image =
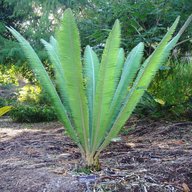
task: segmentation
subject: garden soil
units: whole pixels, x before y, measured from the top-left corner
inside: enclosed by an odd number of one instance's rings
[[[104,152],[100,155],[101,171],[91,172],[82,168],[83,163],[77,146],[67,137],[61,124],[57,122],[29,124],[21,124],[12,122],[7,116],[0,119],[0,192],[73,192],[95,191],[103,192],[105,191],[120,192],[192,192],[192,122],[168,122],[164,121],[158,122],[150,120],[140,120],[133,117],[123,129],[119,138],[112,142]]]

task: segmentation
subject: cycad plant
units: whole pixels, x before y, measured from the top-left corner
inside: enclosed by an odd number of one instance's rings
[[[79,34],[71,9],[67,9],[64,14],[61,26],[56,32],[56,39],[52,36],[48,42],[41,40],[45,47],[55,70],[55,83],[51,80],[38,56],[28,42],[13,28],[8,28],[20,43],[24,53],[28,59],[31,67],[36,75],[42,86],[49,96],[60,120],[63,124],[69,135],[77,144],[81,150],[82,156],[89,167],[94,167],[98,165],[98,158],[100,153],[110,142],[112,138],[116,137],[122,127],[130,116],[136,105],[147,88],[151,80],[161,65],[167,58],[170,52],[189,23],[192,18],[191,16],[176,36],[171,41],[171,39],[179,20],[179,16],[175,21],[150,57],[145,60],[141,66],[144,47],[144,43],[139,43],[128,55],[125,60],[124,51],[120,46],[120,25],[117,19],[114,25],[105,44],[105,47],[100,61],[96,54],[90,46],[86,46],[83,59],[81,59],[81,52]]]

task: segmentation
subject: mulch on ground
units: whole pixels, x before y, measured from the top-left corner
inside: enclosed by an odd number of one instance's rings
[[[112,142],[104,152],[100,155],[102,170],[97,172],[90,173],[80,172],[82,162],[80,153],[76,145],[67,137],[61,124],[57,122],[29,124],[21,124],[12,122],[8,117],[0,118],[0,191],[5,192],[60,192],[91,191],[118,191],[122,192],[126,191],[135,192],[187,192],[192,191],[192,122],[167,122],[165,121],[157,122],[150,120],[139,120],[136,118],[132,118],[122,131],[120,141]]]

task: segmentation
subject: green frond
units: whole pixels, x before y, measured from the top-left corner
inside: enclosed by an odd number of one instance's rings
[[[118,20],[116,20],[116,21],[111,32],[110,33],[105,45],[100,66],[98,77],[94,107],[94,120],[93,118],[94,123],[93,130],[93,146],[92,150],[94,151],[96,148],[97,142],[97,138],[104,132],[106,128],[103,126],[105,123],[105,118],[107,118],[109,114],[109,108],[112,100],[111,95],[113,95],[115,91],[115,72],[117,61],[120,43],[120,25]]]
[[[120,80],[121,75],[123,70],[123,68],[125,57],[124,49],[122,48],[120,48],[118,54],[117,62],[115,72],[115,89],[116,89],[118,84]]]
[[[52,36],[50,38],[50,43],[52,46],[56,54],[59,55],[58,46],[57,40]]]
[[[111,111],[114,111],[116,107],[117,108],[119,109],[123,102],[128,92],[132,82],[135,77],[137,72],[140,67],[140,65],[143,55],[144,48],[144,44],[143,43],[139,43],[135,48],[134,47],[130,53],[129,53],[124,65],[122,74],[118,85],[113,98],[110,108]]]
[[[46,50],[49,56],[50,60],[53,65],[53,66],[55,73],[56,81],[56,85],[58,88],[59,94],[62,102],[65,107],[68,114],[69,119],[71,115],[71,113],[69,112],[71,112],[68,101],[68,97],[66,91],[66,85],[64,73],[59,57],[57,52],[56,51],[56,40],[54,40],[54,45],[53,43],[53,39],[51,40],[52,42],[52,44],[49,43],[42,39],[41,40],[41,41],[45,47]],[[73,120],[71,119],[70,119],[71,121]]]
[[[61,27],[57,30],[56,37],[58,44],[58,48],[59,56],[64,73],[64,76],[66,84],[66,90],[68,97],[69,105],[71,110],[71,114],[74,121],[74,124],[82,145],[85,147],[85,151],[88,151],[88,136],[89,132],[88,130],[89,122],[87,102],[84,86],[83,79],[83,74],[80,51],[80,45],[79,34],[71,9],[67,9],[64,14]]]
[[[181,36],[186,29],[188,27],[192,20],[192,14],[191,14],[186,21],[178,33],[179,36]]]
[[[98,77],[99,67],[99,60],[96,54],[89,45],[85,48],[84,59],[84,76],[86,87],[86,94],[88,99],[89,115],[89,138],[92,138],[93,124],[93,113],[96,91],[96,85]],[[89,141],[91,146],[91,144],[92,140],[90,139]]]
[[[164,51],[174,32],[179,20],[179,17],[178,17],[162,40],[158,46],[152,54],[144,63],[141,68],[133,85],[127,96],[124,104],[121,109],[121,110],[116,119],[109,133],[99,148],[97,154],[107,145],[108,145],[112,138],[116,136],[120,130],[121,128],[129,117],[134,109],[136,105],[139,101],[144,92],[150,84],[151,80],[160,66],[164,60]]]
[[[109,110],[109,115],[105,125],[107,128],[103,134],[104,135],[100,135],[101,141],[110,130],[117,116],[120,111],[121,107],[125,101],[126,95],[127,95],[129,91],[129,87],[133,81],[139,68],[140,68],[140,64],[143,56],[144,45],[143,43],[139,43],[136,47],[132,49],[132,50],[128,55],[123,68],[122,75],[121,75],[119,83],[117,87],[111,104]]]
[[[29,61],[30,66],[37,78],[40,82],[44,90],[46,91],[50,98],[58,116],[58,117],[63,124],[64,124],[66,129],[73,140],[78,143],[78,138],[74,130],[68,117],[65,109],[58,95],[54,86],[45,69],[42,63],[37,55],[33,49],[30,45],[15,29],[6,27],[9,29],[9,30],[18,41],[20,44],[25,55]]]

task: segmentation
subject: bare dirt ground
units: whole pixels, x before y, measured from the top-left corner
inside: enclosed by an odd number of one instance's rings
[[[13,123],[9,118],[5,117],[0,119],[0,192],[66,192],[97,191],[102,192],[106,191],[119,192],[183,192],[187,192],[192,191],[192,122],[157,122],[132,118],[121,134],[121,140],[116,142],[112,142],[108,148],[101,154],[101,162],[102,170],[88,174],[80,172],[81,158],[79,151],[75,144],[64,134],[64,130],[61,124],[57,122],[32,124],[23,124]],[[131,131],[127,134],[130,127]]]

